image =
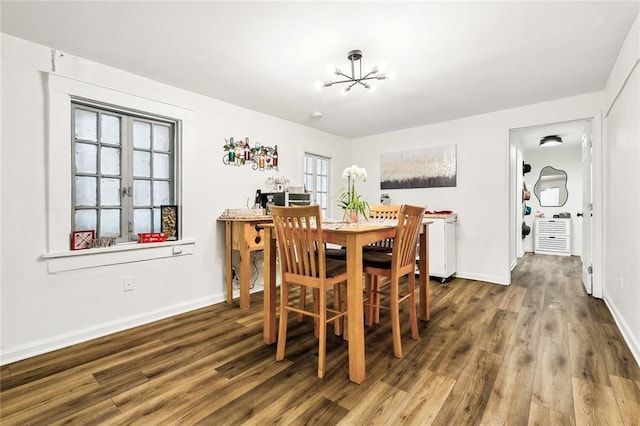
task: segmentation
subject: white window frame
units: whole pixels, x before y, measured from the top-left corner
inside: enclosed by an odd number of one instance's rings
[[[49,273],[108,265],[127,263],[167,257],[174,257],[193,254],[195,239],[190,237],[192,230],[187,226],[189,222],[185,218],[189,214],[184,208],[182,185],[184,172],[182,166],[185,155],[182,148],[182,140],[193,140],[193,110],[137,94],[102,86],[52,72],[43,73],[48,94],[46,101],[48,119],[46,161],[47,206],[46,211],[47,239],[45,252],[41,257],[47,261]],[[177,131],[181,136],[180,140],[176,141],[175,152],[177,167],[174,174],[176,193],[175,201],[181,208],[178,225],[181,232],[181,240],[161,243],[138,244],[134,243],[126,243],[111,247],[72,251],[70,247],[70,241],[72,206],[72,187],[71,178],[72,156],[69,144],[72,139],[71,117],[72,111],[71,102],[78,99],[113,106],[122,105],[133,111],[144,111],[157,116],[170,117],[177,122]]]
[[[311,203],[320,205],[323,217],[331,217],[332,211],[329,203],[331,199],[331,176],[332,158],[316,154],[305,152],[304,155],[304,161],[303,172],[305,185],[308,187],[305,189],[311,193]],[[327,172],[326,176],[327,180],[326,202],[324,205],[318,201],[317,181],[318,173],[316,166],[317,160],[326,161],[326,168]],[[307,160],[312,159],[312,171],[307,171]],[[309,182],[309,176],[311,181],[309,186]]]

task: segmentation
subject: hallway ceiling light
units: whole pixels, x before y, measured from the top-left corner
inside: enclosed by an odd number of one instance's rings
[[[561,137],[557,135],[550,135],[543,137],[540,141],[539,146],[542,147],[548,147],[562,145],[563,141]]]
[[[347,59],[351,62],[351,76],[344,73],[339,69],[331,65],[327,66],[328,72],[345,78],[345,80],[316,82],[315,87],[318,91],[325,87],[330,87],[335,84],[348,83],[341,90],[341,94],[345,95],[356,85],[361,85],[370,92],[374,92],[377,88],[368,80],[382,80],[386,79],[393,80],[396,74],[392,71],[386,72],[382,66],[374,66],[367,74],[363,75],[362,70],[362,52],[359,50],[353,50],[348,53]],[[356,76],[356,61],[359,72],[358,76]]]

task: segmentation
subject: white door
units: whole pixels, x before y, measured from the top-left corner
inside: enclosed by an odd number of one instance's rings
[[[592,294],[593,277],[592,272],[592,213],[593,209],[592,198],[592,143],[591,120],[589,120],[582,138],[582,171],[583,179],[582,224],[582,280],[588,294]]]

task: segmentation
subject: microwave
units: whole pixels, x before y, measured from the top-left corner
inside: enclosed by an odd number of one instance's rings
[[[311,204],[310,197],[311,193],[301,193],[279,192],[267,192],[265,193],[260,193],[260,207],[265,209],[270,196],[273,201],[274,205],[281,206],[291,206],[295,205],[302,206],[307,206]]]

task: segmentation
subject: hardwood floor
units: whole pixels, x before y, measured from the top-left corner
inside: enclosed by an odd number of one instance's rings
[[[346,342],[330,333],[327,346],[327,373],[324,379],[316,378],[317,350],[310,320],[300,325],[291,317],[285,361],[275,362],[275,345],[265,346],[261,339],[261,293],[252,295],[250,312],[223,303],[1,367],[0,422],[4,425],[49,424],[308,424],[519,425],[640,425],[640,372],[603,301],[586,296],[580,281],[580,259],[527,254],[514,272],[511,287],[460,279],[442,285],[432,281],[432,320],[419,324],[421,340],[413,341],[404,320],[403,337],[404,359],[394,359],[387,311],[381,313],[381,322],[366,330],[367,379],[359,386],[348,381]]]

